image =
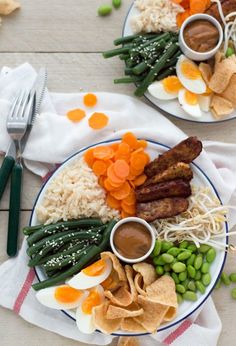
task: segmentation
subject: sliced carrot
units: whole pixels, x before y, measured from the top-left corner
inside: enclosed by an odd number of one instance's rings
[[[113,186],[112,186],[110,182],[109,178],[106,178],[104,181],[104,186],[107,192],[108,191],[109,192],[117,188]]]
[[[207,6],[207,2],[204,0],[190,0],[190,10],[191,14],[194,14],[201,13],[205,12]]]
[[[102,175],[102,176],[99,177],[98,182],[101,187],[105,189],[104,180],[105,182],[106,177]]]
[[[94,149],[92,148],[91,148],[87,150],[84,155],[85,162],[87,163],[90,168],[92,168],[92,166],[95,160],[93,153]]]
[[[116,153],[114,158],[116,162],[118,160],[122,160],[126,161],[127,164],[129,164],[131,155],[130,153],[125,155],[122,155],[117,152]]]
[[[135,169],[131,164],[130,169],[130,174],[136,176],[138,176],[142,174],[143,172],[143,168],[141,169]],[[131,179],[130,181],[132,181]]]
[[[136,179],[137,176],[130,173],[128,177],[127,176],[127,180],[131,181]],[[130,167],[130,169],[131,169],[131,168]]]
[[[116,152],[118,150],[119,144],[120,143],[113,143],[109,146]]]
[[[97,96],[95,94],[89,93],[85,95],[83,99],[84,103],[87,107],[94,107],[96,105],[97,101]]]
[[[106,127],[109,121],[109,120],[108,116],[103,113],[99,113],[95,112],[96,113],[93,113],[89,119],[89,126],[93,129],[97,130]]]
[[[133,215],[126,213],[123,209],[121,212],[121,218],[123,219],[131,216]]]
[[[127,213],[133,215],[134,215],[136,210],[136,206],[134,205],[128,205],[122,201],[121,204],[122,210],[123,210]]]
[[[138,140],[138,148],[143,148],[144,150],[147,146],[147,141],[145,140]]]
[[[124,142],[128,144],[132,149],[136,149],[138,145],[138,141],[135,135],[131,132],[127,132],[127,133],[123,135],[122,140],[122,142]]]
[[[136,199],[135,193],[133,189],[131,189],[130,193],[127,197],[123,199],[123,202],[128,205],[133,205],[134,203],[135,205]]]
[[[190,5],[189,2],[189,0],[182,0],[180,4],[182,8],[183,7],[184,9],[188,9]]]
[[[129,181],[129,183],[132,189],[135,189],[136,187],[133,181]]]
[[[117,184],[124,183],[125,179],[122,179],[116,176],[118,175],[115,174],[114,167],[115,163],[114,163],[108,167],[107,171],[107,175],[111,182],[114,182],[112,183]]]
[[[131,188],[128,182],[124,182],[124,184],[118,189],[111,191],[111,195],[118,200],[122,200],[128,196],[130,194]]]
[[[70,111],[67,114],[68,119],[72,121],[73,122],[80,122],[86,115],[85,111],[81,109],[74,109]]]
[[[178,13],[176,17],[177,26],[180,28],[185,20],[191,15],[190,10],[191,9],[186,9],[185,12],[181,13]]]
[[[127,143],[123,142],[121,143],[120,143],[117,150],[117,154],[122,155],[126,155],[130,153],[130,147]]]
[[[93,154],[96,159],[105,160],[110,160],[114,155],[114,150],[109,146],[99,146],[95,148]]]
[[[147,159],[146,155],[143,154],[145,153],[139,153],[135,154],[132,154],[131,156],[130,163],[131,167],[138,171],[139,170],[143,170],[145,166],[147,163]]]
[[[143,174],[139,176],[133,181],[135,186],[141,186],[146,181],[147,177],[145,174]]]
[[[105,174],[107,169],[107,166],[105,162],[101,160],[95,160],[95,162],[93,164],[92,168],[94,173],[98,176]]]
[[[130,169],[128,163],[124,160],[117,160],[114,164],[114,172],[118,178],[122,179],[126,179],[128,177]]]
[[[109,206],[114,209],[118,209],[119,210],[121,206],[121,205],[120,201],[119,201],[112,196],[111,194],[107,194],[106,201],[108,205]]]

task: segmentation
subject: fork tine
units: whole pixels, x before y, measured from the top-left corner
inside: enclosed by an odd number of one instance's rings
[[[15,111],[16,106],[21,96],[21,93],[19,93],[16,97],[10,109],[9,115],[8,118],[10,119],[14,117]]]
[[[15,117],[18,119],[22,119],[24,116],[25,107],[28,101],[28,97],[27,92],[28,91],[24,90],[23,89],[22,96],[19,102],[19,106],[17,110],[16,109]]]

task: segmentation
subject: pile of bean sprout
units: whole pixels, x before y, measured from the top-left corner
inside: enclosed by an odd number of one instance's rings
[[[233,41],[232,42],[236,51],[236,12],[232,12],[226,16],[225,17],[222,8],[221,1],[219,0],[212,0],[210,1],[217,4],[219,13],[222,21],[224,25],[224,54],[225,54],[229,45],[229,41]]]
[[[193,187],[191,196],[189,199],[189,207],[186,212],[171,218],[153,221],[153,225],[158,239],[175,242],[180,242],[184,240],[190,241],[195,243],[198,248],[202,243],[207,244],[219,249],[224,249],[230,247],[233,249],[233,246],[225,243],[226,234],[225,233],[225,226],[226,216],[228,213],[228,208],[222,205],[217,197],[212,193],[210,188],[206,187]],[[217,241],[216,238],[224,238],[224,241]],[[230,234],[236,234],[236,232],[231,232]]]

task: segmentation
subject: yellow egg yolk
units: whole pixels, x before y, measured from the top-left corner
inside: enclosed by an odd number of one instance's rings
[[[199,79],[201,77],[201,73],[199,69],[192,63],[188,61],[183,61],[181,64],[181,71],[184,76],[189,79],[194,80]]]
[[[162,80],[162,83],[164,88],[166,92],[171,93],[175,93],[179,91],[182,87],[182,85],[178,78],[175,76],[170,76]]]
[[[186,89],[184,96],[185,96],[185,100],[187,104],[191,105],[195,105],[199,102],[198,101],[197,95],[187,90]]]
[[[55,291],[54,295],[56,300],[61,303],[72,303],[77,301],[81,297],[83,293],[80,291],[69,286],[68,286],[64,285],[66,286],[61,286],[55,289]]]
[[[89,266],[82,270],[83,273],[89,276],[97,276],[103,273],[106,267],[106,263],[105,261],[101,259]]]
[[[102,300],[100,295],[96,290],[92,290],[89,295],[84,301],[82,304],[82,311],[86,314],[91,314],[92,312],[92,308],[101,304],[102,302]]]

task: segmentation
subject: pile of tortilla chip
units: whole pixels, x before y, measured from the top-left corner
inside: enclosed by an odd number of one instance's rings
[[[215,63],[213,68],[210,64],[201,63],[199,67],[201,71],[203,77],[208,87],[213,91],[213,95],[211,101],[211,109],[212,113],[216,119],[220,119],[225,116],[231,114],[236,106],[236,58],[235,54],[225,59],[224,55],[218,52],[215,57]]]
[[[154,267],[150,264],[142,262],[132,265],[134,266],[126,265],[123,267],[115,255],[110,252],[104,252],[100,254],[102,259],[110,258],[113,264],[113,268],[109,277],[102,284],[105,291],[104,293],[106,298],[103,304],[93,308],[93,320],[97,329],[108,335],[120,329],[131,332],[147,332],[151,333],[155,332],[162,323],[173,319],[176,315],[178,305],[175,289],[175,284],[172,278],[168,276],[163,276],[158,279]]]

